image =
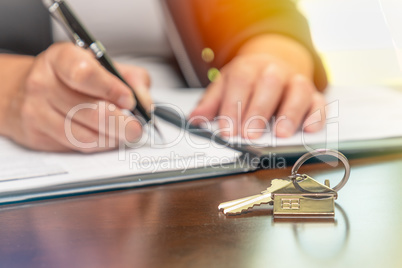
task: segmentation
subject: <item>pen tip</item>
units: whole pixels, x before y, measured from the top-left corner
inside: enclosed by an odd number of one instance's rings
[[[165,140],[161,132],[157,126],[153,123],[154,124],[152,124],[155,131],[160,139],[163,145],[165,142]]]

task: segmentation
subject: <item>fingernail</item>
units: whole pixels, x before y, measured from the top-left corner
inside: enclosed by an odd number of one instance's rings
[[[262,133],[260,132],[251,132],[246,134],[248,135],[244,138],[252,139],[252,140],[260,138],[262,135]]]
[[[125,131],[125,140],[131,143],[138,142],[141,137],[142,130],[141,126],[139,122],[135,120],[132,120],[127,123]]]
[[[220,135],[224,136],[225,137],[234,137],[238,135],[238,133],[234,123],[229,123],[231,122],[227,120],[232,120],[230,119],[220,119],[219,122],[219,126],[220,132],[219,130]]]
[[[117,104],[122,108],[128,109],[130,110],[134,108],[136,104],[134,99],[133,97],[129,95],[130,96],[121,96],[118,100]]]
[[[191,124],[197,126],[200,124],[201,120],[196,118],[194,120],[194,117],[198,115],[197,111],[195,109],[194,111],[190,113],[190,114],[187,118],[188,121],[191,121]]]
[[[314,123],[305,127],[304,130],[307,132],[317,132],[323,128],[323,125],[319,122],[315,123]]]
[[[303,125],[303,129],[308,132],[315,132],[321,129],[323,125],[322,118],[320,113],[315,113],[313,114],[307,118]]]
[[[259,120],[254,120],[250,122],[247,129],[244,129],[244,137],[247,138],[252,139],[256,139],[261,137],[263,133],[265,128],[263,123]]]
[[[276,135],[279,137],[289,137],[293,135],[295,130],[295,128],[294,123],[290,120],[283,120],[279,122],[276,127]]]

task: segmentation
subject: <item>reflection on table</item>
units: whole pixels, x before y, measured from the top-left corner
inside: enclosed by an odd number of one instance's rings
[[[352,172],[349,182],[339,193],[334,221],[272,221],[272,206],[261,206],[239,216],[225,216],[216,208],[220,202],[258,193],[269,186],[271,179],[289,176],[290,169],[267,170],[249,174],[171,184],[52,200],[2,207],[0,211],[0,260],[2,267],[221,267],[399,267],[402,263],[401,257],[402,219],[400,211],[402,198],[399,192],[402,187],[402,154],[397,154],[351,160]],[[301,167],[300,172],[308,174],[319,181],[330,179],[333,186],[343,174],[342,166],[334,169],[324,164],[314,164]]]

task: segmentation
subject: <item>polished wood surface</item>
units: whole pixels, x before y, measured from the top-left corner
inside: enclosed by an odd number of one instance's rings
[[[268,206],[263,206],[241,216],[225,216],[217,210],[218,203],[257,193],[269,186],[272,178],[289,176],[290,169],[267,170],[248,174],[178,183],[44,201],[27,204],[0,207],[0,267],[114,267],[209,267],[396,267],[402,267],[402,154],[395,154],[351,160],[352,172],[349,182],[339,193],[335,221],[280,222],[272,220],[272,209]],[[321,181],[328,178],[333,186],[343,175],[343,167],[334,168],[322,163],[303,166],[302,171]]]

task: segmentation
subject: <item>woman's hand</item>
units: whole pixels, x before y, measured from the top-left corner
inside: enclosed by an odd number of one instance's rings
[[[217,117],[222,134],[226,136],[235,136],[239,134],[245,138],[255,139],[261,136],[272,116],[276,115],[275,134],[279,137],[288,137],[293,135],[300,126],[304,125],[304,131],[311,132],[320,130],[324,124],[325,116],[315,112],[323,109],[326,103],[322,93],[317,90],[312,81],[312,61],[306,49],[292,40],[278,36],[268,36],[251,40],[238,54],[233,60],[223,67],[217,80],[211,83],[202,99],[190,116],[196,124],[202,122],[201,117],[211,120]]]
[[[11,76],[2,78],[9,79],[6,92],[0,92],[7,100],[0,108],[7,112],[7,116],[0,121],[2,127],[1,134],[8,136],[17,142],[27,147],[38,150],[55,151],[66,151],[73,150],[89,153],[109,150],[118,146],[121,141],[134,142],[142,136],[141,124],[133,117],[125,115],[121,109],[131,109],[135,106],[134,99],[130,90],[126,85],[101,66],[89,52],[68,43],[54,44],[44,52],[35,58],[19,56],[6,56],[2,61],[13,61],[15,80]],[[150,82],[148,74],[143,68],[125,66],[119,66],[122,74],[136,91],[136,95],[150,106],[150,98],[147,90]],[[3,71],[2,76],[6,75]]]

